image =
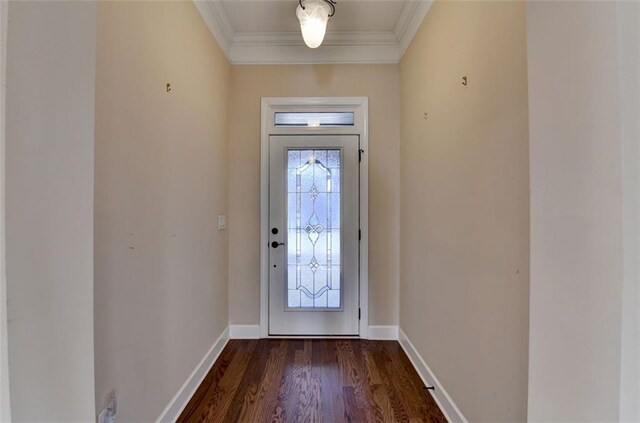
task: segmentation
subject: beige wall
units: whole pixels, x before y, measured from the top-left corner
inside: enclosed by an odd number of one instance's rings
[[[148,422],[156,419],[227,325],[227,233],[216,229],[217,215],[227,213],[227,114],[229,65],[192,2],[101,2],[98,11],[98,41],[96,95],[95,265],[96,407],[100,409],[108,392],[115,388],[118,399],[118,422]],[[170,81],[173,89],[166,93],[165,84]]]
[[[401,254],[400,325],[467,419],[473,422],[516,422],[526,420],[527,390],[529,236],[528,145],[525,5],[521,2],[435,2],[400,64],[401,104]],[[461,85],[462,75],[468,76],[468,86]]]
[[[633,421],[638,420],[638,344],[637,205],[638,93],[638,5],[610,2],[568,2],[532,2],[527,7],[531,164],[531,332],[529,374],[529,420],[536,421]]]
[[[399,254],[398,250],[399,206],[398,184],[399,180],[398,154],[399,116],[398,65],[302,65],[298,66],[234,66],[232,70],[230,113],[229,162],[229,297],[230,324],[259,324],[260,270],[259,266],[260,198],[260,97],[351,96],[369,96],[370,140],[370,199],[369,208],[370,230],[369,253],[370,325],[396,325],[398,318],[398,276]]]
[[[89,2],[44,2],[11,2],[9,8],[6,109],[6,191],[8,330],[12,417],[14,422],[94,422],[93,260],[94,105],[95,101],[96,4]]]

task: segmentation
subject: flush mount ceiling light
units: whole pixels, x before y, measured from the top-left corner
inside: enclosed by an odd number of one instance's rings
[[[306,45],[310,48],[316,48],[321,45],[325,35],[328,20],[335,14],[335,0],[299,0],[299,4],[296,10],[296,15],[300,23],[302,35]]]

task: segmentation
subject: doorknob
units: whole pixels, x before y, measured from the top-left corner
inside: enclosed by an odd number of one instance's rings
[[[278,241],[273,241],[271,244],[272,248],[276,248],[281,245],[285,245],[285,244],[281,242],[281,243],[276,242]]]

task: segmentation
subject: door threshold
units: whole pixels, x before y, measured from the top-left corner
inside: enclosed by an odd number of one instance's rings
[[[268,338],[273,339],[364,339],[357,335],[268,335],[267,339]]]

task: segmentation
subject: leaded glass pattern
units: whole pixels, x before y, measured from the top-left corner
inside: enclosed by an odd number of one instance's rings
[[[287,308],[341,308],[340,255],[340,185],[341,151],[337,149],[317,150],[289,149],[287,153],[287,203],[288,250],[287,267]]]

